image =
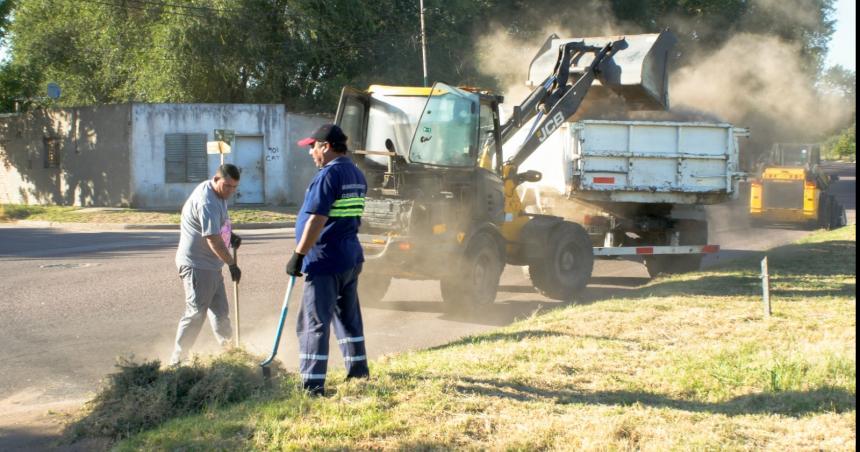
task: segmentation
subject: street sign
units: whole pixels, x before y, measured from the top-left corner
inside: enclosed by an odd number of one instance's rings
[[[207,154],[227,154],[231,152],[231,146],[227,143],[223,141],[207,141]]]
[[[235,131],[230,129],[214,129],[214,137],[216,141],[222,141],[231,146],[235,138]]]
[[[59,98],[61,94],[61,90],[59,86],[55,83],[52,82],[47,84],[47,96],[51,99],[55,100]]]

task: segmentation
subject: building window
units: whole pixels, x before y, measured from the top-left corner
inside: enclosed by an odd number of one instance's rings
[[[173,183],[199,182],[208,179],[208,162],[206,150],[206,134],[165,134],[165,167],[166,183]]]
[[[43,163],[44,168],[59,168],[60,164],[60,155],[61,143],[59,139],[46,137],[44,140]]]

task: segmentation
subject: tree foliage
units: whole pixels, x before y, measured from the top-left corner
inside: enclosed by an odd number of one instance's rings
[[[422,78],[418,0],[378,0],[370,3],[347,0],[67,0],[1,0],[0,5],[0,30],[11,45],[11,60],[0,68],[0,108],[9,111],[15,98],[40,105],[49,102],[39,96],[46,82],[57,82],[63,90],[60,106],[123,102],[270,102],[287,104],[291,110],[332,112],[343,85],[365,86],[371,83],[419,85]],[[577,23],[584,35],[602,32],[610,19],[618,28],[649,33],[670,27],[679,34],[681,59],[699,49],[716,48],[737,32],[769,33],[800,44],[808,62],[810,74],[818,74],[833,26],[831,0],[571,0],[562,9],[555,0],[425,0],[430,79],[495,88],[494,80],[481,72],[474,54],[475,38],[501,25],[512,36],[527,38],[542,34],[549,23]]]
[[[824,155],[829,158],[838,159],[849,159],[852,161],[856,161],[856,125],[852,124],[851,126],[845,129],[838,134],[831,137],[824,142]]]

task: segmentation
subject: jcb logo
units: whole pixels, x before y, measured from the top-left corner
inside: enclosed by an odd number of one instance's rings
[[[557,112],[540,130],[540,133],[538,134],[539,142],[543,142],[547,138],[564,122],[564,118],[561,112]]]

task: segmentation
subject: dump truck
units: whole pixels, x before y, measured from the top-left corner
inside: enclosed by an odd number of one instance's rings
[[[571,300],[585,287],[592,273],[594,255],[588,233],[582,225],[556,216],[528,213],[520,201],[517,186],[541,179],[539,171],[519,171],[520,165],[577,110],[593,86],[595,95],[623,99],[633,109],[665,109],[668,103],[666,66],[670,51],[676,41],[672,33],[566,39],[551,34],[530,65],[530,77],[542,72],[541,81],[503,124],[498,111],[505,98],[487,91],[437,82],[431,87],[395,87],[375,85],[366,90],[344,87],[335,121],[347,134],[354,159],[367,176],[368,190],[360,237],[367,257],[359,288],[363,303],[380,300],[392,278],[439,280],[444,303],[454,309],[473,309],[494,302],[504,265],[527,266],[533,286],[548,298]],[[528,135],[506,160],[503,156],[503,144],[528,125]]]
[[[523,169],[539,170],[544,175],[540,182],[523,184],[521,196],[532,212],[555,215],[583,224],[588,231],[596,258],[641,258],[652,277],[662,273],[680,273],[698,270],[705,254],[719,252],[719,245],[709,243],[705,206],[737,199],[739,181],[745,178],[745,173],[739,170],[739,137],[749,136],[749,130],[726,123],[693,121],[582,120],[563,124],[556,133],[542,145],[542,149],[523,164]]]
[[[821,168],[820,145],[815,143],[775,143],[766,157],[759,165],[758,176],[750,185],[749,212],[751,223],[758,225],[786,224],[810,228],[820,228],[831,229],[844,226],[847,222],[845,209],[829,191],[832,182],[838,180],[838,176],[826,174]]]

